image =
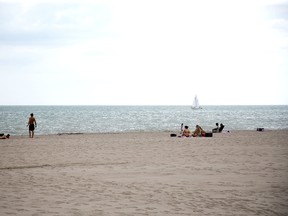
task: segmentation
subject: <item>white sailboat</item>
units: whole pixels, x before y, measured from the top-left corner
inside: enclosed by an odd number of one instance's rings
[[[191,109],[195,110],[199,109],[203,109],[202,108],[199,104],[199,101],[197,95],[195,95],[193,103],[191,107]]]

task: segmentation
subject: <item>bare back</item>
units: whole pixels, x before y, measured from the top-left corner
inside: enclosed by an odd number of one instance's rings
[[[29,125],[32,124],[36,123],[36,119],[34,117],[30,117],[28,123]]]
[[[184,129],[182,136],[184,136],[189,137],[191,132],[190,131],[189,129]]]

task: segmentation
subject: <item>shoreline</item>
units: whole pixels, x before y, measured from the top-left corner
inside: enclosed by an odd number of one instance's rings
[[[100,135],[111,134],[109,135],[120,134],[124,135],[127,134],[168,134],[170,137],[170,134],[175,134],[180,135],[180,130],[177,132],[170,130],[162,131],[130,131],[110,132],[87,132],[89,133],[81,132],[65,132],[61,133],[45,134],[37,134],[37,132],[35,132],[35,136],[34,138],[38,137],[55,136],[64,136],[91,135]],[[258,132],[256,128],[252,130],[249,129],[245,130],[240,129],[238,130],[224,130],[220,133],[214,133],[213,134],[213,135],[226,134],[239,133],[243,133],[248,132],[246,133],[254,132],[258,133],[277,132],[287,132],[288,134],[288,129],[265,129],[265,127],[263,131],[259,131]],[[25,137],[29,136],[27,131],[27,135],[14,135],[10,133],[5,133],[5,135],[10,134],[10,139],[14,137],[14,138],[18,137]],[[212,133],[211,131],[207,129],[206,133]]]

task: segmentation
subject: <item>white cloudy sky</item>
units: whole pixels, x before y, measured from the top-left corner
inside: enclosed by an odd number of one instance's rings
[[[0,79],[1,105],[163,105],[191,105],[195,94],[197,94],[202,105],[255,104],[288,104],[288,0],[153,0],[132,0],[66,1],[62,0],[8,1],[0,0]]]

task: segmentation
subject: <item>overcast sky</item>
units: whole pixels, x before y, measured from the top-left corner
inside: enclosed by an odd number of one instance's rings
[[[9,1],[0,1],[0,90],[1,94],[0,105],[191,105],[195,94],[197,94],[201,105],[253,105],[288,104],[288,1],[272,0],[140,0],[66,1],[61,0]]]

